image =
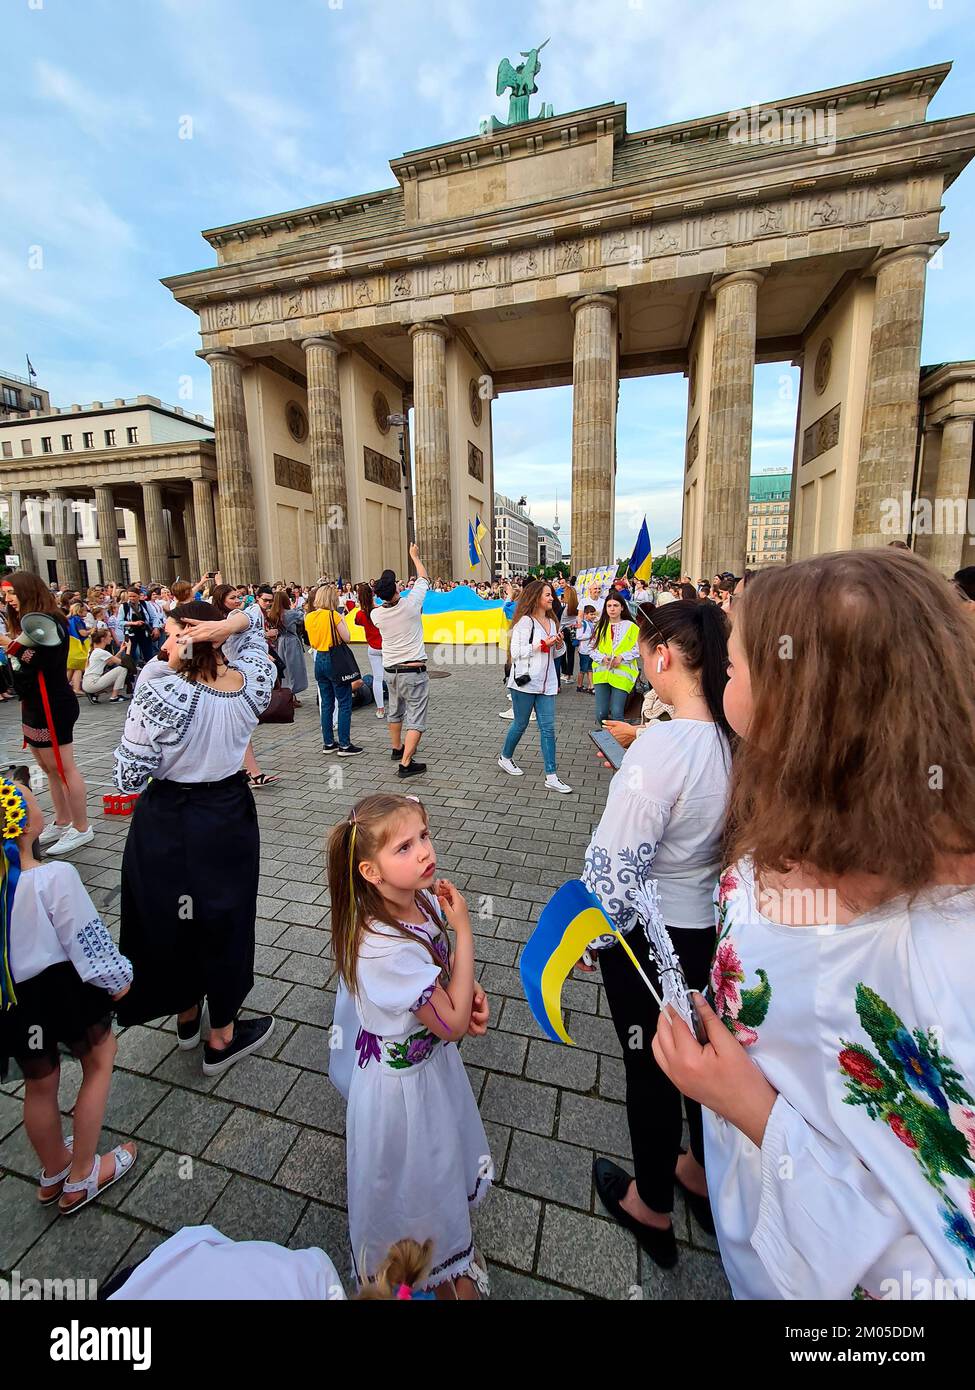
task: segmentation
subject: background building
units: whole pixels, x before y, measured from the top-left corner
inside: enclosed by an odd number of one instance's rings
[[[33,410],[47,410],[51,407],[49,393],[36,385],[34,380],[11,373],[0,370],[0,420],[27,416]]]
[[[530,533],[533,528],[526,510],[513,500],[499,493],[494,493],[494,504],[495,576],[502,578],[524,575],[537,560],[531,558]]]
[[[788,558],[790,502],[792,475],[788,470],[751,475],[749,498],[747,564],[749,568],[759,568],[776,563],[785,563]]]
[[[45,406],[0,419],[0,508],[20,567],[80,589],[95,582],[125,582],[131,578],[169,582],[178,577],[197,579],[205,569],[217,568],[217,535],[213,491],[217,471],[213,427],[205,418],[147,396],[51,408],[47,391],[32,387],[29,393],[43,400]]]
[[[536,528],[537,534],[537,559],[533,563],[543,566],[552,566],[557,564],[564,558],[560,541],[554,530],[540,526]]]
[[[681,553],[681,544],[682,538],[679,536],[668,544],[665,550],[666,557],[680,559]]]

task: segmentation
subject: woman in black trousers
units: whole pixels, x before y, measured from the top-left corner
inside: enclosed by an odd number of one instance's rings
[[[587,851],[583,879],[627,941],[651,981],[655,974],[635,890],[651,881],[656,884],[661,913],[690,989],[704,989],[715,943],[713,896],[718,879],[730,764],[730,732],[723,714],[722,697],[727,678],[726,618],[714,605],[675,602],[652,616],[637,608],[643,670],[661,699],[675,708],[672,719],[647,725],[635,736],[611,785],[603,815]],[[706,1183],[700,1107],[684,1099],[658,1066],[651,1049],[659,1015],[656,1003],[616,938],[609,934],[592,943],[589,952],[598,954],[609,1007],[623,1053],[627,1111],[635,1170],[633,1176],[605,1157],[594,1160],[594,1177],[602,1203],[621,1225],[635,1234],[644,1250],[664,1269],[676,1264],[677,1248],[671,1219],[675,1184],[681,1188],[700,1224],[713,1233]],[[686,1105],[690,1153],[681,1151],[681,1131]]]

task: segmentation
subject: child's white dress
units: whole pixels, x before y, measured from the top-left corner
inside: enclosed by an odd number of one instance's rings
[[[484,1199],[493,1177],[492,1160],[477,1105],[456,1044],[443,1042],[417,1022],[414,1012],[428,1001],[448,961],[447,942],[439,924],[429,919],[426,927],[404,924],[417,940],[407,940],[379,922],[364,939],[358,960],[358,995],[355,1002],[359,1024],[347,1115],[348,1208],[351,1246],[356,1275],[361,1282],[376,1272],[393,1244],[404,1237],[435,1242],[427,1288],[473,1271],[474,1249],[470,1212]],[[435,964],[422,940],[432,942],[442,964]]]
[[[944,887],[927,890],[910,903],[902,896],[842,926],[797,928],[779,925],[760,911],[752,865],[746,858],[722,875],[718,895],[718,938],[711,979],[711,998],[717,1013],[779,1093],[759,1149],[723,1118],[704,1110],[707,1178],[724,1268],[737,1299],[973,1298],[975,1281],[975,889]]]

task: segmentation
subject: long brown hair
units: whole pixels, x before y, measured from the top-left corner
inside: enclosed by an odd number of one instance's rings
[[[291,609],[292,605],[286,590],[282,588],[275,592],[268,615],[268,625],[274,629],[279,629],[281,625],[281,616],[284,611]]]
[[[370,615],[375,605],[374,593],[372,587],[367,583],[361,582],[356,587],[357,602],[362,613],[366,616]]]
[[[44,613],[56,618],[66,627],[65,615],[55,599],[50,589],[39,576],[31,572],[19,570],[11,573],[4,577],[3,584],[12,588],[19,601],[19,613],[12,605],[8,605],[6,622],[11,636],[19,636],[21,630],[20,614],[35,613]]]
[[[751,856],[759,877],[805,864],[826,878],[865,873],[880,876],[894,893],[913,894],[934,880],[944,856],[975,854],[975,628],[944,578],[926,561],[910,552],[886,548],[824,555],[755,573],[736,603],[734,623],[748,662],[752,695],[751,735],[741,741],[733,772],[730,803],[732,857]]]
[[[578,595],[576,589],[572,585],[567,584],[564,589],[563,596],[565,616],[574,617],[578,616]]]
[[[178,674],[193,684],[202,679],[213,681],[217,678],[217,654],[220,649],[209,642],[194,640],[189,654],[185,655]],[[220,621],[224,615],[213,604],[203,601],[192,601],[175,606],[167,616],[182,626],[185,619],[196,619],[202,621]]]
[[[358,870],[362,861],[373,859],[391,838],[399,821],[408,813],[419,813],[429,829],[428,815],[422,803],[407,796],[379,793],[364,797],[354,805],[349,817],[335,826],[329,836],[326,855],[331,911],[331,939],[336,971],[353,996],[358,990],[358,956],[363,937],[373,931],[371,921],[381,922],[411,941],[422,941],[393,918],[378,887],[367,881]],[[438,907],[425,895],[417,900],[440,921]],[[424,942],[434,962],[441,964],[431,946]]]
[[[209,596],[209,603],[217,609],[221,620],[229,615],[230,611],[227,607],[225,601],[229,593],[238,593],[238,586],[229,584],[221,584],[213,588]]]

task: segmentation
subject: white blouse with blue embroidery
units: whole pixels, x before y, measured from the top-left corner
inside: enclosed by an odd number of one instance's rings
[[[53,965],[69,961],[82,981],[116,994],[132,982],[133,974],[131,963],[118,950],[85,888],[75,867],[69,863],[51,861],[22,872],[17,883],[11,917],[10,946],[10,968],[16,984],[34,978]]]
[[[222,781],[240,771],[245,751],[261,714],[269,705],[276,675],[263,635],[252,628],[236,637],[236,649],[228,664],[243,675],[244,683],[240,691],[222,691],[190,681],[173,671],[165,660],[156,658],[143,668],[128,712],[122,739],[115,753],[115,782],[122,792],[140,792],[152,777],[186,783]]]

